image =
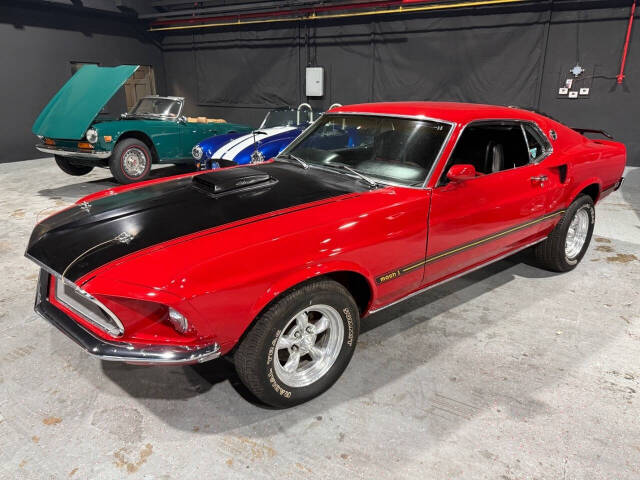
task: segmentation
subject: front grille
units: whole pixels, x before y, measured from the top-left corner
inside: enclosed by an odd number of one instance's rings
[[[74,285],[69,285],[57,277],[55,280],[55,295],[57,300],[87,321],[101,329],[110,335],[116,337],[120,336],[125,332],[122,324],[116,316],[96,299],[89,294],[83,291]]]

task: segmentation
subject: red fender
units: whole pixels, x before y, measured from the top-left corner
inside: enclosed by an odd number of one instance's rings
[[[596,202],[599,201],[602,188],[601,180],[596,177],[591,177],[573,186],[568,197],[568,205],[572,203],[583,190],[589,186],[596,184],[598,187],[598,194],[594,203],[598,203]]]
[[[286,277],[280,279],[268,288],[263,295],[259,297],[250,310],[250,318],[255,319],[262,310],[271,302],[284,292],[310,279],[319,277],[330,273],[341,272],[349,272],[359,274],[367,280],[372,294],[370,304],[372,303],[376,296],[375,280],[372,274],[364,269],[359,265],[349,262],[333,262],[326,264],[318,264],[308,265]]]

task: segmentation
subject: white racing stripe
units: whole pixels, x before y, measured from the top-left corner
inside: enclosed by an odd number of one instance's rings
[[[231,141],[221,147],[212,155],[212,159],[218,159],[233,160],[240,152],[254,143],[254,134],[253,132]],[[296,127],[281,126],[283,127],[274,127],[255,131],[255,141],[262,141],[275,135],[296,129]]]

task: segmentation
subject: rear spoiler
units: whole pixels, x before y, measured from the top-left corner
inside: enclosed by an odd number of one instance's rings
[[[587,133],[599,134],[612,140],[614,140],[614,137],[608,133],[606,131],[597,129],[579,128],[575,128],[571,127],[572,129],[573,130],[583,135]]]

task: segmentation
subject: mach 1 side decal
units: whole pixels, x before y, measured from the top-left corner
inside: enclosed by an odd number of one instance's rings
[[[555,217],[564,213],[566,210],[560,210],[536,219],[526,222],[496,233],[452,248],[432,255],[410,264],[376,277],[376,283],[381,284],[398,278],[401,276],[411,272],[420,267],[437,261],[447,257],[487,243],[491,241]]]

